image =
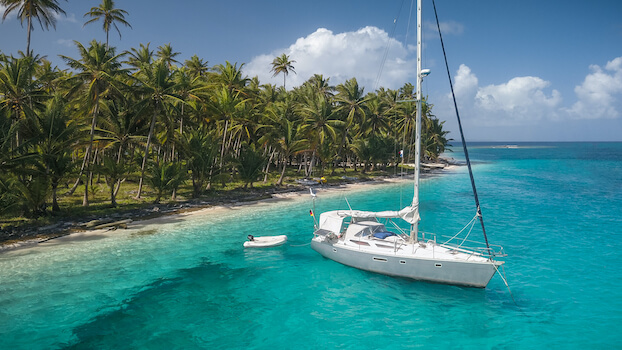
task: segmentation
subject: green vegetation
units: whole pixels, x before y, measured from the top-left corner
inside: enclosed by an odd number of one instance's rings
[[[146,203],[197,198],[214,198],[251,187],[255,191],[291,183],[300,178],[325,176],[330,184],[344,176],[361,178],[393,167],[400,162],[399,151],[403,149],[408,163],[413,139],[415,112],[414,102],[396,102],[415,98],[411,83],[398,90],[383,89],[366,94],[354,78],[332,87],[328,79],[316,74],[299,87],[285,90],[285,76],[294,72],[293,61],[283,53],[267,69],[284,76],[283,87],[263,83],[243,75],[243,64],[225,62],[212,67],[196,55],[182,63],[175,60],[178,55],[169,44],[159,47],[155,55],[148,44],[120,53],[106,44],[94,40],[87,45],[76,42],[80,57],[61,56],[71,69],[62,71],[40,56],[22,55],[18,57],[0,55],[0,214],[6,222],[22,217],[35,218],[105,212],[114,208],[135,209]],[[440,122],[432,113],[432,105],[423,103],[423,158],[434,160],[443,152],[448,140]],[[91,9],[89,23],[102,18],[106,36],[115,22],[130,26],[124,19],[125,11],[115,9],[112,1],[104,0],[100,7]],[[55,1],[48,1],[51,11],[62,12]]]

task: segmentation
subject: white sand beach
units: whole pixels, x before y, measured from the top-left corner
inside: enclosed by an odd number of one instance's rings
[[[309,196],[309,189],[302,190],[298,189],[290,192],[273,193],[270,198],[251,201],[242,201],[224,204],[213,204],[199,205],[164,213],[153,213],[157,216],[144,219],[134,218],[129,222],[118,227],[113,225],[104,228],[94,229],[73,230],[66,234],[59,233],[57,237],[44,237],[6,243],[0,246],[0,253],[20,249],[24,249],[36,246],[41,247],[53,246],[69,242],[85,241],[110,237],[121,234],[130,234],[142,231],[155,229],[160,226],[192,219],[198,216],[217,216],[221,214],[229,214],[233,211],[251,208],[255,206],[266,206],[281,201]],[[411,175],[406,176],[378,178],[371,181],[358,181],[335,185],[317,185],[312,187],[318,195],[324,194],[359,190],[367,187],[412,181]],[[461,166],[449,164],[443,170],[424,174],[424,178],[442,175],[443,173],[455,171]]]

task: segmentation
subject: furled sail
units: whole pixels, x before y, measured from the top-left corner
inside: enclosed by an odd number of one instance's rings
[[[390,219],[397,218],[402,219],[410,224],[414,224],[420,221],[420,219],[418,207],[414,206],[408,206],[398,211],[381,211],[377,212],[356,210],[338,210],[325,212],[320,215],[319,226],[322,229],[326,229],[339,233],[343,218],[351,217],[359,220],[364,219]]]

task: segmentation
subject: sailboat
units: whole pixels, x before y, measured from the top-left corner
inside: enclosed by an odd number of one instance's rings
[[[439,236],[427,234],[419,231],[419,183],[420,171],[422,94],[421,87],[423,77],[430,73],[422,68],[422,17],[421,0],[417,0],[417,46],[416,119],[414,193],[411,204],[400,210],[393,210],[374,212],[349,209],[323,212],[316,223],[311,244],[312,249],[327,258],[351,267],[386,275],[430,282],[480,288],[485,288],[504,262],[495,259],[505,256],[501,247],[489,245],[486,235],[465,141],[462,139],[472,184],[477,211],[470,223],[471,230],[478,219],[481,223],[485,240],[480,246],[472,246],[466,238],[458,240],[460,232],[446,241],[440,240]],[[458,121],[462,135],[462,129],[458,115]]]

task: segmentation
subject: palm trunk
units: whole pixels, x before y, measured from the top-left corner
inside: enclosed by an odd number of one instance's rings
[[[307,173],[307,177],[309,177],[312,175],[314,163],[315,163],[316,150],[313,150],[313,151],[310,162]]]
[[[27,39],[27,43],[26,56],[31,57],[32,57],[31,53],[30,52],[31,31],[31,25],[32,17],[30,16],[28,16],[28,20]]]
[[[83,202],[82,206],[87,206],[89,205],[89,201],[88,196],[89,185],[92,179],[92,172],[88,172],[84,184],[84,191]]]
[[[86,165],[90,159],[90,155],[94,139],[94,130],[96,126],[98,110],[98,102],[99,98],[97,98],[95,104],[93,112],[92,123],[90,133],[90,138],[89,145],[86,150],[80,170],[76,181],[74,185],[67,193],[69,195],[73,194],[79,185],[80,179],[84,172]],[[88,206],[88,200],[87,203]]]
[[[139,199],[141,195],[144,176],[145,170],[146,161],[149,153],[149,151],[151,140],[155,125],[157,113],[157,108],[155,108],[150,127],[146,146],[142,164],[141,169],[141,176],[139,181],[139,185],[138,192],[136,198]]]
[[[303,162],[302,161],[303,157],[302,155],[298,157],[298,163],[299,161],[298,167],[297,174],[299,174],[303,166]],[[306,155],[304,156],[305,158],[303,159],[306,159]]]
[[[266,166],[265,173],[263,181],[264,184],[267,183],[268,176],[269,172],[269,168],[273,158],[275,151],[271,151],[270,154],[270,156]]]
[[[183,127],[184,105],[182,102],[181,111],[180,122],[179,126],[179,130],[180,138],[183,134]],[[178,158],[176,154],[175,147],[175,143],[173,143],[172,151],[173,157],[173,162],[175,162]],[[174,188],[171,195],[171,200],[175,200],[176,198],[176,192],[177,188]]]
[[[52,210],[53,212],[57,212],[61,210],[60,209],[57,199],[57,193],[58,181],[54,180],[53,182],[52,180],[52,203]]]
[[[283,162],[283,168],[282,168],[280,176],[277,182],[277,185],[281,186],[283,181],[285,172],[287,167],[287,162],[285,159]]]
[[[223,137],[221,149],[220,168],[222,169],[223,164],[224,150],[225,150],[226,136],[228,125],[228,119],[226,119],[225,123],[225,127],[223,131]]]
[[[112,207],[116,207],[117,205],[115,194],[115,184],[112,184],[108,187],[110,187],[110,191],[111,203]]]

